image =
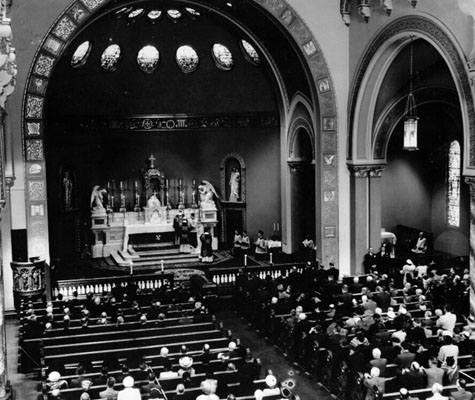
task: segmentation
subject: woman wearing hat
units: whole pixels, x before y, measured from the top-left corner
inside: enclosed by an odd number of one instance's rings
[[[194,376],[195,374],[195,370],[196,369],[192,368],[193,362],[193,358],[192,358],[188,356],[184,356],[179,359],[179,363],[180,367],[178,371],[178,375],[182,377],[185,372],[189,372],[190,376]]]
[[[59,378],[61,378],[61,374],[60,373],[56,371],[52,371],[48,376],[47,380],[48,380],[47,386],[48,385],[50,391],[57,389],[61,390],[62,389],[67,389],[69,386],[67,381],[62,379]]]

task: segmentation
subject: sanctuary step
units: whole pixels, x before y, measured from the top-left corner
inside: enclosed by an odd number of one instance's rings
[[[111,257],[116,265],[123,268],[130,268],[131,266],[143,270],[160,268],[162,265],[169,268],[173,265],[178,265],[182,267],[188,263],[196,263],[199,259],[198,254],[180,253],[179,246],[175,246],[172,242],[164,242],[160,243],[153,243],[129,246],[126,252],[121,250],[111,253]]]

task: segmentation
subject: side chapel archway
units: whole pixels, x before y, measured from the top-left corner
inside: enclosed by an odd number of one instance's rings
[[[56,63],[78,30],[83,27],[98,11],[113,0],[73,0],[52,25],[43,39],[34,57],[25,86],[23,102],[22,134],[24,141],[28,246],[28,256],[38,256],[49,260],[49,249],[44,141],[44,106],[49,80]],[[319,224],[319,246],[323,263],[338,262],[338,200],[337,163],[338,128],[335,96],[330,72],[317,41],[303,21],[285,0],[254,0],[263,12],[272,16],[282,29],[286,31],[300,55],[300,61],[306,66],[311,80],[315,83],[312,102],[315,108],[314,112],[317,116],[313,129],[317,134],[318,142],[314,145],[319,151],[316,168],[321,186],[317,203],[325,204],[317,210]],[[290,249],[292,220],[287,211],[287,200],[289,196],[289,170],[285,156],[288,148],[284,147],[282,153],[281,167],[282,177],[282,237],[284,251]],[[285,89],[281,88],[283,109],[281,110],[282,146],[287,144],[289,102],[286,98]],[[324,171],[333,174],[334,179],[329,183],[323,179]],[[323,164],[324,154],[331,159],[331,163]]]
[[[360,62],[350,96],[350,133],[348,137],[348,166],[352,174],[351,183],[352,208],[351,213],[351,248],[352,272],[360,271],[362,258],[368,246],[379,248],[380,244],[381,218],[381,175],[384,169],[388,144],[393,129],[403,116],[405,99],[399,99],[378,116],[374,115],[376,102],[383,80],[391,64],[399,53],[411,41],[411,36],[425,40],[438,51],[450,71],[457,93],[444,93],[444,97],[452,106],[456,104],[461,110],[464,143],[463,168],[465,175],[473,175],[475,164],[474,142],[475,138],[475,115],[472,89],[470,85],[467,66],[463,53],[447,29],[438,22],[426,16],[408,16],[397,19],[385,27],[375,38]],[[432,102],[440,93],[435,93],[433,89],[421,89],[417,95],[421,103]],[[470,260],[473,290],[474,251],[471,244]],[[475,229],[471,226],[471,243],[475,234]],[[473,206],[473,192],[471,202]]]

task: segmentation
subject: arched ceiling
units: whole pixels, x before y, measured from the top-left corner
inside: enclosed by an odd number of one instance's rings
[[[421,88],[434,87],[449,89],[446,93],[451,91],[456,92],[454,82],[446,63],[436,49],[429,43],[422,39],[414,39],[413,44],[413,84],[414,92]],[[386,107],[402,97],[407,96],[409,90],[410,80],[410,44],[401,51],[393,61],[386,74],[381,85],[376,104],[375,113],[374,124],[376,124],[379,117]],[[416,106],[418,102],[417,95],[415,95]],[[443,102],[445,99],[434,99]]]
[[[272,22],[264,12],[248,1],[220,1],[190,2],[178,0],[146,0],[142,1],[118,1],[109,3],[100,13],[78,32],[55,67],[50,82],[46,98],[46,118],[77,116],[128,116],[140,114],[188,114],[262,112],[278,110],[277,91],[277,81],[272,71],[270,63],[274,63],[281,73],[286,92],[291,96],[298,91],[311,98],[307,74],[301,62],[297,62],[299,55],[281,28]],[[183,45],[189,45],[195,50],[199,58],[198,68],[193,72],[185,73],[179,68],[175,59],[177,49]],[[147,45],[154,45],[160,53],[160,60],[156,69],[150,73],[142,72],[137,63],[137,55],[140,49]],[[212,54],[212,46],[217,43],[225,45],[233,56],[233,66],[228,72],[218,68]],[[118,44],[121,49],[121,59],[114,71],[105,71],[101,66],[101,55],[110,44]],[[76,69],[71,66],[71,58],[79,45],[85,41],[91,42],[91,50],[85,63]],[[242,39],[248,41],[258,51],[261,61],[259,66],[253,65],[246,57],[240,43]],[[163,13],[160,18],[153,20],[147,16],[148,11],[159,10]],[[167,10],[178,10],[183,14],[176,20],[167,16]],[[144,12],[140,17],[128,18],[129,13],[142,8]],[[200,14],[196,16],[186,11],[184,7],[191,7]]]

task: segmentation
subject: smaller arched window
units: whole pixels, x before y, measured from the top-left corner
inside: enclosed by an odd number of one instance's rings
[[[460,227],[460,181],[461,159],[461,151],[459,142],[455,140],[450,143],[448,158],[448,166],[447,189],[447,225],[451,227]]]

